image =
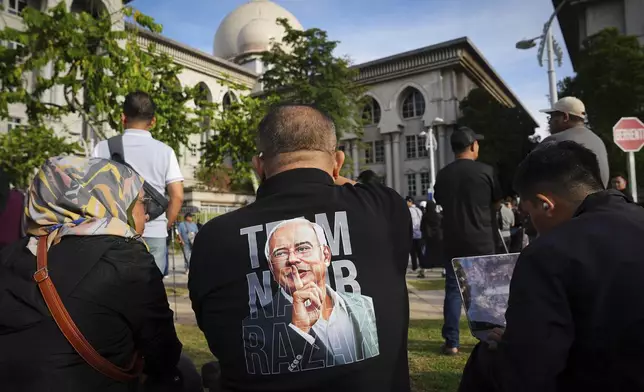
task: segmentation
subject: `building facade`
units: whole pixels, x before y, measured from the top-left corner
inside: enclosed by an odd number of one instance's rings
[[[368,87],[369,102],[363,114],[368,121],[361,139],[347,134],[340,145],[353,160],[352,174],[355,178],[362,170],[371,169],[381,176],[384,182],[402,195],[409,195],[419,199],[423,198],[431,184],[431,166],[429,157],[433,155],[435,172],[454,159],[449,143],[449,138],[459,116],[459,104],[473,88],[482,87],[500,102],[509,107],[521,106],[521,103],[468,38],[461,38],[358,65],[359,73],[358,81]],[[159,51],[169,54],[183,69],[178,81],[184,86],[202,86],[211,101],[225,104],[235,98],[235,92],[227,90],[222,82],[227,77],[256,91],[262,91],[258,79],[264,69],[258,55],[268,48],[272,38],[279,41],[285,31],[275,23],[277,18],[286,18],[295,28],[303,28],[294,15],[270,0],[252,0],[243,4],[224,18],[215,35],[213,55],[205,53],[163,36],[139,30],[139,42],[145,46],[153,40]],[[186,205],[215,213],[225,212],[252,201],[253,195],[234,195],[200,190],[194,174],[201,160],[197,146],[211,135],[206,131],[201,135],[192,135],[191,146],[185,146],[181,152],[180,162],[186,181]],[[26,5],[44,10],[62,0],[1,0],[5,6],[4,17],[0,19],[0,29],[3,19],[13,28],[21,25],[20,12]],[[117,14],[124,0],[63,0],[71,11],[108,12]],[[72,136],[82,140],[90,151],[96,140],[80,118],[69,118],[64,121]],[[26,121],[24,108],[16,106],[11,108],[11,119],[0,125],[0,129],[7,129]],[[437,146],[435,153],[426,149],[426,137],[431,127],[435,131]],[[53,89],[50,98],[53,102],[64,101],[61,91]],[[118,20],[114,28],[130,28]]]
[[[578,1],[562,0],[551,0],[555,8],[565,1],[566,2],[559,13],[558,18],[573,66],[576,66],[578,54],[585,39],[597,33],[606,28],[617,28],[622,34],[636,36],[644,46],[644,0],[582,0]]]

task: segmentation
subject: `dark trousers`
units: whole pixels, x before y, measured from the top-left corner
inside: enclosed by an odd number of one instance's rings
[[[412,265],[412,270],[416,271],[418,267],[418,263],[420,259],[420,258],[424,257],[422,255],[422,246],[423,242],[422,239],[413,239],[412,246],[410,253]]]
[[[486,343],[478,343],[473,350],[464,369],[459,387],[458,392],[496,392],[501,390],[497,382],[498,378],[495,372],[495,368],[496,352],[489,350]]]
[[[173,374],[168,374],[161,378],[149,378],[138,390],[138,392],[203,392],[202,379],[193,362],[188,356],[182,353],[179,361],[177,365],[177,371]]]
[[[461,314],[462,301],[455,273],[451,261],[450,257],[445,264],[446,276],[444,306],[444,323],[442,329],[442,336],[445,340],[446,347],[451,348],[459,348],[459,322]]]

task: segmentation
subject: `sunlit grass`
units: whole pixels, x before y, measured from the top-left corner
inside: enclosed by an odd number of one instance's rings
[[[470,334],[465,322],[461,322],[461,355],[449,357],[440,354],[440,349],[443,342],[441,334],[442,320],[414,320],[410,322],[408,348],[412,388],[413,392],[455,392],[458,388],[462,372],[468,357],[476,341]],[[176,325],[177,332],[184,346],[184,351],[195,363],[199,372],[204,363],[215,360],[207,345],[205,338],[197,326]]]

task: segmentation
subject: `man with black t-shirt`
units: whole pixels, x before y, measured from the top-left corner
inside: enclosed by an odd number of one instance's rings
[[[197,320],[221,366],[222,388],[231,391],[410,391],[407,351],[409,312],[405,275],[411,243],[411,219],[404,201],[396,192],[380,184],[356,184],[338,175],[345,155],[338,151],[334,123],[325,115],[310,106],[288,105],[273,109],[259,125],[258,156],[252,161],[262,181],[255,203],[210,221],[199,231],[194,244],[189,282],[190,295]]]
[[[451,261],[454,257],[460,257],[495,254],[495,222],[496,210],[494,206],[502,197],[498,183],[491,167],[477,161],[479,153],[479,141],[484,139],[466,126],[454,131],[451,137],[451,146],[456,156],[456,160],[445,167],[438,173],[435,188],[435,197],[437,202],[443,209],[443,217],[442,221],[443,231],[446,277],[444,308],[444,323],[442,333],[445,342],[443,353],[447,355],[457,354],[459,346],[459,321],[461,313],[461,298]]]

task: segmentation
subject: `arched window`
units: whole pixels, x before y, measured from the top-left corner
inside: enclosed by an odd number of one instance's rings
[[[232,104],[236,99],[233,93],[232,92],[228,92],[224,94],[222,101],[222,106],[223,110],[228,110],[231,108]]]
[[[403,92],[402,97],[403,97],[402,104],[402,117],[406,119],[409,118],[419,117],[423,115],[425,111],[425,101],[423,96],[421,92],[414,88],[410,87]]]
[[[78,12],[76,13],[85,12],[95,17],[98,17],[102,13],[107,11],[105,4],[100,0],[74,0],[71,7],[71,12]]]
[[[195,105],[198,109],[206,105],[212,103],[212,96],[211,92],[209,88],[204,82],[200,82],[197,86],[197,94],[195,98]],[[204,115],[201,122],[201,125],[203,132],[201,136],[201,143],[205,144],[210,136],[211,126],[211,119],[208,115]]]
[[[30,7],[42,11],[46,5],[45,0],[9,0],[6,2],[0,1],[0,5],[4,5],[7,13],[14,15],[20,16],[22,12],[26,7]]]
[[[369,97],[367,102],[363,110],[363,115],[362,115],[364,123],[369,125],[372,124],[379,124],[381,117],[381,110],[380,106],[377,101],[373,97]]]

